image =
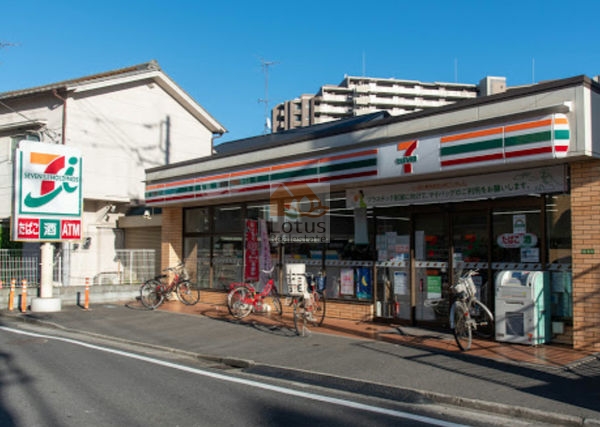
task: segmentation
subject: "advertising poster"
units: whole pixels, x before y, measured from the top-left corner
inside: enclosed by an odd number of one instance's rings
[[[361,267],[356,269],[356,273],[357,277],[356,282],[356,294],[357,298],[368,299],[372,297],[372,290],[371,269],[368,267]]]
[[[354,270],[351,268],[343,268],[340,272],[340,295],[354,295]]]
[[[441,298],[442,294],[442,280],[441,276],[427,276],[427,299],[434,299]]]
[[[402,271],[394,271],[394,295],[408,295],[407,278],[407,273]]]

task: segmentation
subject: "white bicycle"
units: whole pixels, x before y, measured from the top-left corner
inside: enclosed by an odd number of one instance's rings
[[[458,346],[463,352],[471,349],[472,337],[474,333],[483,338],[489,338],[493,336],[494,332],[494,319],[490,310],[480,301],[476,298],[476,288],[472,277],[478,274],[478,270],[470,270],[460,276],[455,285],[451,288],[455,296],[455,299],[450,308],[449,316],[450,326]]]

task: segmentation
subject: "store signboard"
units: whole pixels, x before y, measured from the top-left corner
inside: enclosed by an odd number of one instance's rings
[[[62,145],[28,141],[21,141],[16,151],[14,174],[14,191],[12,240],[19,241],[71,241],[80,240],[82,236],[82,158],[79,150]]]
[[[340,184],[359,184],[371,180],[386,180],[435,174],[446,171],[467,171],[474,168],[482,168],[535,161],[550,161],[567,156],[570,140],[569,120],[564,114],[553,114],[547,116],[491,126],[467,128],[461,131],[394,139],[364,148],[333,153],[316,151],[307,151],[307,156],[272,164],[254,165],[226,172],[221,171],[191,178],[187,175],[170,181],[156,183],[148,182],[146,186],[145,199],[147,205],[178,203],[189,201],[221,200],[236,196],[246,196],[264,197],[269,190],[288,183],[305,184],[317,183]]]
[[[482,175],[414,182],[403,184],[352,189],[346,191],[346,204],[348,208],[357,208],[358,193],[361,201],[369,207],[382,206],[432,204],[505,197],[510,197],[534,194],[541,194],[567,191],[567,180],[564,164],[534,169],[520,170]]]
[[[401,140],[392,144],[387,144],[379,147],[377,156],[378,178],[387,178],[420,175],[452,170],[464,170],[476,167],[487,167],[536,160],[547,160],[563,158],[568,154],[570,135],[568,117],[562,114],[554,114],[533,119],[491,126],[477,127],[457,132],[423,136],[413,139]]]

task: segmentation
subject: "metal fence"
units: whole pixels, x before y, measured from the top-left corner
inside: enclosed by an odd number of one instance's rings
[[[39,286],[40,268],[40,254],[33,252],[27,252],[17,249],[0,249],[0,279],[4,284],[8,284],[14,279],[17,286],[21,286],[22,281],[26,279],[28,286]]]
[[[139,249],[137,250],[116,250],[116,256],[118,276],[118,284],[139,284],[155,276],[155,250],[147,249]]]
[[[70,282],[74,284],[84,284],[86,279],[90,279],[90,284],[97,285],[110,285],[139,284],[155,275],[155,250],[139,249],[141,250],[116,250],[114,271],[92,271],[86,272],[85,277],[71,277]],[[34,251],[25,252],[21,250],[9,249],[0,249],[0,280],[7,285],[14,279],[17,286],[21,286],[22,280],[27,280],[27,285],[31,287],[39,287],[41,254]],[[59,253],[54,255],[53,266],[53,279],[55,283],[61,283],[63,278],[63,268],[62,255]]]

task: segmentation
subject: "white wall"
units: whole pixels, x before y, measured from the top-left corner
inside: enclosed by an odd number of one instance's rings
[[[47,122],[47,131],[41,134],[42,142],[60,142],[62,122],[62,110],[55,107],[61,102],[53,97],[44,96],[26,102],[6,99],[2,100],[10,109],[0,103],[0,126],[11,124],[23,123],[29,120],[39,120]],[[11,215],[13,178],[14,170],[12,144],[11,136],[18,133],[24,133],[24,130],[13,129],[0,134],[0,218],[5,218]]]
[[[166,164],[166,118],[170,118],[170,163],[210,155],[212,134],[160,88],[155,84],[124,88],[117,92],[86,91],[68,102],[67,144],[78,147],[82,150],[83,162],[83,181],[85,197],[102,200],[143,199],[144,189],[145,169]]]

